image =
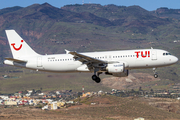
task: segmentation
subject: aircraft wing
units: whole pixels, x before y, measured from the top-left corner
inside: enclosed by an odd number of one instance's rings
[[[22,60],[11,58],[6,58],[4,59],[8,60],[19,63],[27,63],[29,61],[23,60]]]
[[[96,63],[109,63],[107,61],[101,60],[88,56],[75,52],[73,52],[69,51],[69,54],[73,55],[75,60],[77,60],[83,63],[83,64]]]

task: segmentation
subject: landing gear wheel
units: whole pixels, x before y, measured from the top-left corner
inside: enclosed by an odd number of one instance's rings
[[[100,83],[101,81],[101,80],[98,76],[97,79],[95,81],[96,83]]]
[[[154,74],[154,78],[158,78],[158,74]]]
[[[101,81],[101,79],[95,75],[93,75],[92,78],[96,83],[100,83]]]
[[[92,81],[93,79],[95,81],[97,78],[96,74],[95,76],[94,74],[92,77]]]

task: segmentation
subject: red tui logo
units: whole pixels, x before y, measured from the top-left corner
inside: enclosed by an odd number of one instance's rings
[[[22,43],[19,48],[17,48],[15,47],[15,43],[13,43],[11,44],[13,48],[17,51],[19,51],[22,47]],[[20,41],[23,42],[23,40]]]
[[[143,54],[143,51],[136,51],[134,52],[138,55],[136,55],[138,59],[139,55],[140,52],[142,57],[142,58],[149,57],[150,57],[150,51],[145,51],[145,54]]]

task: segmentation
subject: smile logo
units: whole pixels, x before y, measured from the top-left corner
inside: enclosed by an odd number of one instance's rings
[[[17,51],[19,51],[22,47],[22,43],[19,48],[17,48],[15,47],[15,43],[13,43],[11,44],[13,48]],[[20,41],[23,43],[23,40]]]

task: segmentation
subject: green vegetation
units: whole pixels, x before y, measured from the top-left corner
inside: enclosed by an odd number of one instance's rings
[[[10,73],[6,72],[5,74],[9,76],[15,76],[19,78],[0,78],[0,93],[12,93],[20,91],[30,90],[34,89],[37,90],[41,88],[43,89],[43,91],[63,90],[69,90],[78,91],[82,91],[82,87],[83,85],[85,89],[85,93],[87,91],[97,91],[101,90],[106,91],[110,91],[110,88],[105,87],[100,84],[96,84],[95,82],[91,80],[91,74],[87,73],[80,74],[76,73],[70,73],[66,74],[60,73],[52,74],[54,73],[44,73],[26,70],[23,71],[25,72],[19,73]],[[4,75],[4,73],[0,73],[0,76]]]

